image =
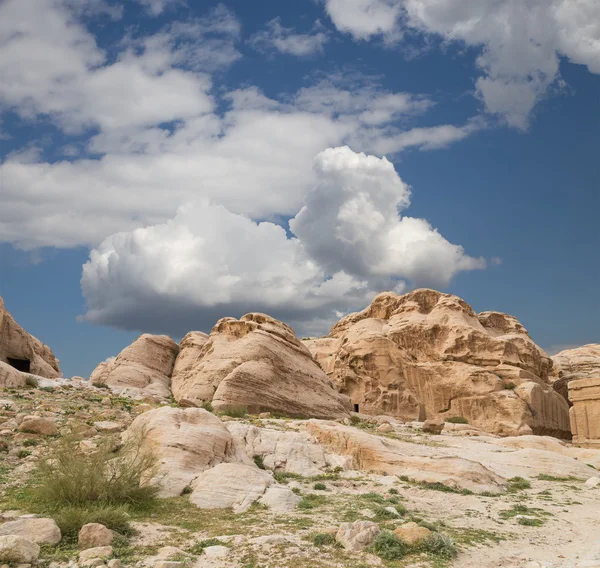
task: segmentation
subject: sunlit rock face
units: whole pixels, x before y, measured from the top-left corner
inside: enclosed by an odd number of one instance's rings
[[[476,313],[462,298],[428,289],[419,289],[404,295],[381,293],[363,311],[347,315],[332,327],[329,336],[304,342],[340,391],[350,397],[355,410],[369,414],[385,414],[404,420],[423,420],[434,416],[466,418],[470,424],[489,432],[501,435],[541,434],[565,438],[570,437],[568,402],[553,390],[549,378],[553,361],[532,340],[523,326],[515,317],[497,312]]]

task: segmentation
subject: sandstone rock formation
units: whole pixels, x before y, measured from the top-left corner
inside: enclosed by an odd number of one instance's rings
[[[406,476],[416,481],[428,483],[440,483],[456,489],[466,489],[477,492],[503,493],[506,489],[506,480],[478,462],[454,456],[432,456],[426,446],[411,448],[409,444],[366,433],[355,428],[328,421],[311,420],[306,423],[306,429],[323,446],[333,452],[349,456],[352,460],[351,468],[379,474],[388,475]]]
[[[573,434],[573,443],[579,446],[600,449],[600,375],[590,378],[571,380],[568,385],[570,402],[574,403],[570,410],[571,427]]]
[[[564,350],[558,353],[552,357],[553,363],[553,370],[550,378],[554,381],[553,385],[555,390],[568,400],[568,383],[572,380],[585,378],[600,377],[600,344],[588,344],[576,348]]]
[[[0,536],[10,535],[23,537],[28,539],[35,544],[48,544],[55,545],[59,543],[62,537],[61,532],[55,521],[49,518],[22,518],[0,524]]]
[[[202,472],[224,461],[232,449],[232,436],[220,419],[204,409],[194,408],[178,409],[165,406],[142,414],[135,419],[124,435],[124,440],[143,439],[144,446],[155,452],[160,460],[160,470],[156,476],[161,488],[161,497],[178,496]]]
[[[90,382],[104,384],[110,387],[112,391],[128,394],[150,395],[165,398],[170,396],[170,379],[179,349],[178,345],[168,336],[143,334],[117,356],[99,364],[90,376]]]
[[[459,297],[427,289],[420,289],[401,296],[393,293],[380,293],[364,311],[346,316],[333,326],[328,337],[304,342],[341,392],[350,396],[355,410],[368,414],[384,414],[408,421],[436,417],[465,417],[473,426],[498,435],[543,434],[569,438],[568,403],[550,386],[549,375],[553,362],[531,339],[524,328],[514,317],[497,312],[477,313]]]
[[[189,334],[182,343],[181,361],[177,361],[172,377],[173,397],[183,405],[198,405],[209,402],[217,411],[235,407],[243,407],[253,414],[266,411],[294,416],[325,418],[342,417],[348,415],[349,403],[347,397],[337,392],[329,378],[315,362],[307,348],[297,339],[290,327],[267,315],[254,313],[245,315],[239,320],[232,318],[222,318],[214,326],[206,343],[202,344],[203,338]]]
[[[31,374],[49,378],[61,377],[61,373],[58,365],[59,361],[48,347],[39,340],[26,332],[14,319],[5,307],[2,299],[0,296],[0,385],[7,386],[15,386],[24,384],[27,374]],[[15,370],[22,373],[15,373]]]

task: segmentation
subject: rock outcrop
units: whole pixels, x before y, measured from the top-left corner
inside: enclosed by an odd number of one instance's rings
[[[169,336],[144,334],[123,350],[117,357],[100,363],[92,373],[90,377],[90,383],[106,384],[111,390],[122,394],[147,395],[163,398],[170,397],[170,379],[179,347]]]
[[[571,380],[596,377],[600,377],[600,344],[588,344],[576,348],[564,350],[552,356],[553,364],[553,369],[550,377],[553,382],[554,389],[566,399],[568,400],[568,385]]]
[[[239,320],[232,318],[223,318],[214,325],[207,342],[202,345],[202,338],[188,334],[182,343],[181,361],[177,360],[172,377],[173,397],[183,405],[200,405],[210,403],[218,411],[241,406],[251,413],[272,412],[295,417],[335,418],[346,416],[349,410],[349,399],[337,391],[329,378],[315,362],[307,348],[297,339],[291,328],[268,315],[254,313],[245,315]]]
[[[576,446],[600,449],[600,375],[592,378],[588,378],[572,380],[568,383],[569,393],[569,398],[573,405],[570,410],[571,425],[573,436],[573,442]]]
[[[28,374],[49,378],[61,377],[58,359],[54,355],[50,348],[24,330],[14,319],[6,309],[0,296],[0,386],[16,386],[23,385]]]
[[[385,414],[407,421],[437,417],[464,417],[473,425],[485,431],[501,435],[541,434],[569,438],[568,403],[552,389],[549,379],[552,361],[531,339],[522,325],[512,316],[497,312],[477,313],[459,297],[427,289],[420,289],[401,296],[393,293],[380,293],[364,311],[346,316],[333,326],[328,337],[304,342],[341,392],[350,396],[355,410],[368,414]]]

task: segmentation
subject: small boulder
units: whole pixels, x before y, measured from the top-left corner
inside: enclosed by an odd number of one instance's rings
[[[37,562],[40,551],[39,545],[29,539],[16,535],[5,535],[0,537],[0,563],[17,564],[33,564]]]
[[[359,521],[351,523],[342,523],[339,528],[336,535],[336,540],[347,550],[356,552],[365,549],[375,539],[380,532],[378,525],[370,521]]]
[[[589,489],[596,487],[600,485],[600,477],[598,477],[594,476],[594,477],[589,478],[584,484],[585,487]]]
[[[408,522],[395,529],[395,534],[403,541],[410,545],[416,544],[421,542],[427,538],[432,534],[430,530],[421,526],[414,522]]]
[[[12,535],[24,537],[37,544],[46,544],[57,545],[61,540],[61,532],[58,526],[54,520],[49,518],[20,518],[0,525],[0,536],[8,535]]]
[[[224,558],[228,556],[230,552],[230,548],[223,546],[217,545],[215,546],[211,546],[204,548],[204,553],[207,557],[212,558]]]
[[[103,525],[99,523],[87,523],[80,529],[78,537],[78,544],[80,548],[86,549],[109,546],[112,542],[114,538],[114,532]]]
[[[116,422],[110,421],[100,421],[98,422],[94,422],[94,426],[99,432],[104,433],[115,433],[121,431],[124,426]]]
[[[119,559],[112,559],[107,562],[107,564],[108,568],[121,568],[121,560]]]
[[[35,416],[25,416],[18,429],[19,431],[37,434],[45,436],[54,436],[58,434],[58,430],[54,421],[46,418]]]
[[[268,506],[272,510],[280,513],[291,512],[296,508],[301,499],[301,498],[287,487],[278,485],[276,485],[268,488],[262,497],[257,501],[260,503]]]
[[[444,428],[444,420],[439,418],[432,418],[425,420],[422,426],[422,431],[426,433],[437,435],[441,434],[441,433]]]
[[[79,554],[79,561],[85,561],[95,559],[107,559],[111,557],[113,553],[113,548],[110,546],[102,546],[98,547],[95,547],[83,550]]]
[[[388,423],[384,423],[377,427],[377,431],[381,433],[386,433],[393,432],[394,430],[393,426]]]

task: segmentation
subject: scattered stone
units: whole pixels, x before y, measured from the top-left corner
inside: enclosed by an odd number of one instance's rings
[[[107,564],[108,568],[121,568],[121,566],[122,564],[120,559],[112,559],[107,562]]]
[[[105,433],[115,433],[120,431],[123,429],[123,425],[116,422],[110,421],[101,421],[93,423],[94,427],[100,432]]]
[[[32,564],[37,562],[40,551],[39,545],[29,539],[16,535],[5,535],[0,537],[0,562],[11,564]]]
[[[211,546],[204,548],[204,553],[207,557],[212,558],[223,558],[227,557],[230,553],[231,549],[224,546],[217,545],[215,546]]]
[[[61,532],[58,526],[54,520],[49,518],[21,518],[0,525],[0,536],[9,535],[21,536],[26,538],[37,544],[58,544],[61,540]]]
[[[426,433],[437,435],[441,434],[444,427],[444,420],[440,418],[433,418],[425,420],[422,426],[422,431]]]
[[[166,546],[159,549],[157,553],[157,557],[161,559],[168,560],[177,557],[184,556],[188,555],[182,550],[176,547]]]
[[[100,547],[109,546],[112,542],[114,538],[114,532],[103,525],[99,523],[87,523],[80,529],[78,537],[78,544],[80,548],[88,549],[96,547]]]
[[[301,500],[301,498],[289,488],[284,486],[275,485],[268,488],[262,497],[257,501],[260,503],[266,505],[273,511],[281,513],[293,511]]]
[[[25,416],[18,428],[19,431],[24,432],[33,433],[45,436],[54,436],[58,434],[58,430],[55,423],[51,419],[35,416]]]
[[[369,545],[377,536],[380,532],[378,525],[371,521],[356,521],[352,523],[342,523],[340,526],[336,535],[336,540],[341,543],[344,548],[356,552],[361,551]]]
[[[82,561],[99,558],[102,559],[107,559],[111,557],[113,553],[113,549],[112,546],[100,546],[82,550],[79,554],[79,559]]]
[[[408,522],[395,529],[394,531],[396,535],[408,544],[411,545],[419,543],[427,538],[432,534],[430,530],[425,527],[420,526],[414,522]]]
[[[377,427],[377,431],[382,433],[386,433],[393,432],[394,428],[388,423],[384,423]]]
[[[589,478],[584,484],[586,488],[593,488],[599,485],[600,485],[600,477],[598,477],[594,476],[594,477]]]
[[[271,413],[269,412],[263,412],[258,415],[258,417],[261,419],[266,419],[271,418]]]

